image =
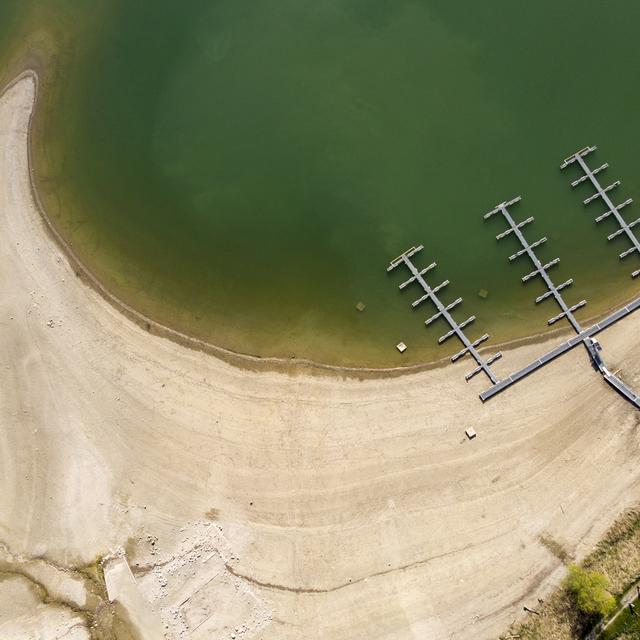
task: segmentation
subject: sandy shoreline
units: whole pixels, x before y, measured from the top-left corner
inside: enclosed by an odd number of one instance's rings
[[[255,371],[280,371],[292,373],[313,373],[321,375],[336,375],[362,379],[393,377],[414,373],[448,365],[451,358],[445,357],[422,363],[398,367],[357,367],[336,365],[300,358],[263,357],[231,350],[196,338],[153,320],[122,300],[105,287],[101,282],[79,258],[65,239],[58,231],[49,216],[38,192],[34,170],[33,153],[32,119],[37,109],[39,80],[37,72],[30,69],[20,74],[0,92],[2,96],[23,78],[32,77],[36,85],[35,105],[30,120],[28,129],[29,167],[32,196],[37,205],[48,231],[64,252],[77,275],[98,292],[115,308],[149,332],[169,339],[181,345],[208,353],[240,367]],[[528,336],[485,346],[479,351],[486,353],[515,348],[531,344],[537,344],[557,338],[558,342],[571,333],[567,329],[559,328],[554,330],[538,332]],[[589,326],[630,301],[635,296],[601,314],[585,319],[584,325]]]
[[[35,80],[28,75],[0,98],[0,373],[0,579],[0,636],[15,639],[37,629],[42,638],[88,638],[88,620],[106,595],[92,592],[79,568],[112,553],[110,584],[134,620],[160,619],[166,638],[355,639],[495,639],[534,597],[545,595],[563,576],[562,563],[542,541],[552,539],[577,558],[583,556],[623,509],[640,501],[638,414],[593,372],[582,350],[574,350],[485,406],[476,398],[485,381],[464,382],[465,362],[395,377],[356,380],[339,377],[247,370],[151,333],[125,316],[73,273],[75,267],[47,233],[32,193],[28,148],[29,128],[35,97]],[[606,360],[632,385],[640,388],[640,316],[632,316],[600,335]],[[502,376],[540,353],[540,344],[512,348],[496,369]],[[463,431],[472,424],[480,436],[466,442]],[[49,585],[49,599],[43,598],[35,583]],[[143,637],[158,637],[158,630],[147,629]],[[131,576],[120,559],[125,552]]]

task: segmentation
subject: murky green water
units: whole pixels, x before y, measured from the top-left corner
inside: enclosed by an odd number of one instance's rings
[[[599,205],[586,211],[558,167],[563,157],[589,143],[601,146],[597,159],[611,163],[610,178],[624,180],[619,197],[640,196],[637,157],[640,53],[635,44],[640,4],[630,1],[539,0],[535,3],[353,0],[184,0],[105,1],[41,0],[30,24],[55,30],[60,40],[37,126],[36,158],[39,186],[56,223],[85,262],[117,294],[155,319],[232,349],[255,354],[304,357],[335,364],[398,365],[447,355],[435,342],[445,326],[423,327],[431,308],[411,311],[412,292],[401,294],[385,270],[388,261],[412,244],[425,244],[424,260],[439,262],[432,282],[450,279],[445,301],[464,296],[460,317],[474,313],[479,318],[471,336],[488,329],[494,342],[540,331],[556,310],[550,301],[537,310],[532,302],[541,286],[519,283],[529,265],[506,262],[515,245],[494,241],[501,225],[483,223],[482,214],[500,200],[523,194],[518,217],[537,216],[528,237],[549,236],[542,258],[562,257],[557,279],[575,278],[568,300],[589,299],[583,319],[638,291],[628,276],[637,258],[621,266],[616,256],[625,244],[608,245],[604,237],[613,227],[594,225]],[[1,20],[19,3],[4,2],[0,10]],[[410,346],[402,357],[393,348],[400,339]],[[368,305],[362,314],[354,309],[359,300]],[[490,292],[486,300],[476,296],[481,287]]]

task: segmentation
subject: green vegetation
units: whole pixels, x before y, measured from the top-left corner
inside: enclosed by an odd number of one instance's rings
[[[623,514],[609,530],[590,555],[575,569],[569,568],[569,576],[558,589],[539,606],[534,607],[540,615],[530,616],[520,624],[513,626],[501,637],[506,638],[515,636],[522,640],[578,640],[584,638],[600,617],[586,613],[579,607],[578,594],[595,596],[595,604],[606,604],[608,592],[618,603],[622,595],[640,578],[640,509],[634,508]],[[606,640],[640,640],[640,625],[627,608],[615,621],[602,637]],[[540,540],[560,562],[570,567],[573,560],[570,549],[565,549],[549,536],[542,536]],[[606,582],[593,578],[594,573],[606,577]]]
[[[628,606],[618,617],[612,625],[601,636],[600,640],[635,640],[640,638],[640,615],[636,615],[632,614]],[[640,604],[637,598],[635,601],[636,611]]]
[[[572,563],[569,568],[569,574],[567,580],[567,586],[574,599],[576,606],[584,615],[592,617],[603,618],[611,614],[616,609],[616,601],[609,591],[610,581],[604,574],[594,571],[590,571]]]

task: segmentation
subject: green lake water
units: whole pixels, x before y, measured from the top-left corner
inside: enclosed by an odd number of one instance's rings
[[[533,305],[542,285],[520,283],[530,265],[506,261],[516,246],[513,240],[495,241],[501,222],[483,223],[483,214],[497,203],[520,194],[525,198],[513,215],[537,218],[525,231],[531,240],[547,235],[541,258],[562,257],[554,277],[576,281],[567,294],[568,301],[589,300],[577,316],[584,320],[631,296],[639,287],[628,276],[640,263],[634,255],[621,264],[617,256],[626,244],[605,242],[614,225],[593,223],[601,205],[581,206],[590,189],[571,191],[568,182],[578,174],[558,171],[563,157],[588,144],[600,145],[592,162],[610,162],[608,181],[624,181],[614,200],[640,196],[640,175],[636,149],[640,136],[640,51],[636,45],[640,4],[632,1],[539,0],[528,3],[498,0],[484,2],[348,0],[227,0],[139,1],[4,0],[0,12],[0,35],[6,53],[48,32],[56,45],[49,59],[42,60],[43,100],[36,122],[35,157],[38,187],[55,223],[84,262],[118,296],[160,322],[233,350],[266,356],[301,357],[334,364],[391,366],[435,359],[457,350],[459,345],[436,346],[445,324],[423,325],[433,309],[409,307],[419,291],[398,292],[404,274],[387,276],[386,263],[411,245],[424,244],[422,263],[439,262],[430,282],[451,281],[442,299],[465,298],[456,317],[478,316],[471,337],[488,330],[495,342],[538,333],[557,311],[552,302]],[[402,357],[393,346],[402,339],[410,347]]]

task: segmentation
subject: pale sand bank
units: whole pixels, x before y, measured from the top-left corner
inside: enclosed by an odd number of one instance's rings
[[[170,638],[352,639],[487,639],[496,637],[535,598],[562,578],[561,563],[539,540],[548,535],[578,556],[586,552],[623,508],[640,500],[638,414],[590,369],[584,350],[575,350],[485,406],[476,398],[486,381],[463,382],[468,362],[391,379],[357,380],[241,370],[215,358],[148,334],[76,278],[62,253],[48,235],[31,197],[27,148],[28,125],[34,97],[34,80],[26,77],[0,99],[0,541],[10,550],[0,572],[38,556],[61,567],[92,562],[96,557],[125,548],[141,592],[159,614]],[[51,616],[46,637],[86,637],[70,609],[43,604],[24,614],[35,595],[25,578],[14,579],[15,589],[0,581],[0,637],[15,637]],[[607,361],[635,387],[640,387],[640,315],[633,316],[601,335]],[[542,352],[544,344],[510,350],[499,364],[499,374],[508,372]],[[25,605],[17,620],[6,600],[14,590]],[[469,443],[462,432],[472,424],[480,436]],[[53,629],[65,623],[72,630],[56,636]]]

